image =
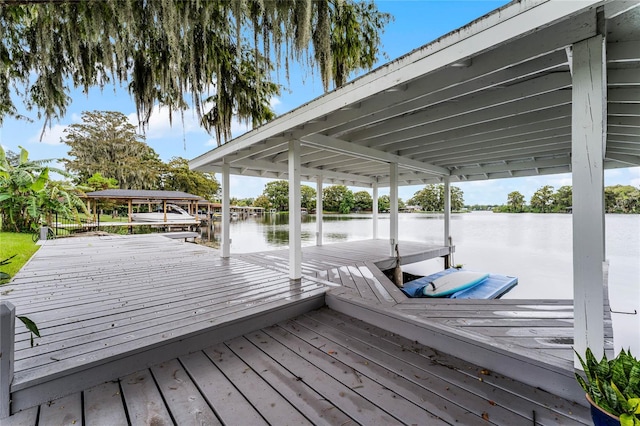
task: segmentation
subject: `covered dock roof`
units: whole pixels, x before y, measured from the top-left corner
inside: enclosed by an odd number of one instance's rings
[[[199,201],[205,201],[205,199],[197,195],[192,194],[180,191],[146,190],[109,189],[99,191],[89,192],[85,194],[85,198],[94,199],[129,200],[136,202],[163,201],[182,201],[186,202]]]
[[[301,179],[314,182],[320,174],[326,182],[366,187],[390,184],[389,169],[383,164],[394,162],[399,166],[398,185],[418,185],[440,182],[445,175],[455,182],[571,172],[572,54],[575,43],[600,35],[606,40],[607,128],[604,168],[640,166],[640,11],[636,2],[620,1],[515,1],[386,65],[190,161],[192,169],[219,173],[223,163],[229,164],[231,174],[283,179],[287,177],[288,140],[301,141]]]

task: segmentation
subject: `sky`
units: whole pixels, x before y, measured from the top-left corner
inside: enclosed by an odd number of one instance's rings
[[[474,0],[470,1],[392,0],[377,0],[376,4],[379,10],[390,13],[395,19],[388,24],[382,38],[382,50],[387,57],[381,57],[376,67],[405,54],[442,36],[507,3],[507,1],[490,1]],[[67,157],[69,147],[60,141],[66,127],[72,124],[81,122],[81,112],[86,111],[118,111],[128,116],[133,125],[137,125],[135,105],[127,91],[119,87],[107,86],[102,90],[95,88],[85,95],[79,90],[72,90],[70,95],[73,100],[64,118],[46,128],[41,141],[44,120],[38,119],[35,111],[19,110],[21,114],[31,118],[32,122],[5,117],[0,132],[0,143],[4,149],[19,152],[19,145],[28,150],[30,159],[61,159]],[[156,107],[151,117],[149,128],[145,131],[146,142],[158,153],[162,160],[167,161],[173,157],[194,158],[216,147],[215,138],[208,134],[199,126],[197,118],[193,111],[185,111],[183,123],[179,114],[174,114],[171,126],[168,110]],[[498,205],[506,203],[508,194],[513,191],[520,191],[528,201],[536,190],[545,185],[551,185],[556,189],[564,185],[571,185],[571,174],[555,175],[459,183],[452,183],[463,190],[465,204],[485,204]],[[289,82],[284,80],[284,72],[279,82],[284,86],[281,95],[272,100],[272,106],[279,116],[323,94],[321,82],[316,73],[304,72],[292,66]],[[254,198],[261,194],[268,179],[249,177],[231,176],[231,197],[242,198]],[[605,171],[605,186],[618,184],[640,186],[640,167]],[[405,186],[399,188],[399,196],[406,201],[423,186]],[[238,136],[250,129],[241,124],[235,122],[232,127],[233,138]],[[388,188],[380,188],[380,195],[388,194]],[[351,188],[356,192],[363,188]]]

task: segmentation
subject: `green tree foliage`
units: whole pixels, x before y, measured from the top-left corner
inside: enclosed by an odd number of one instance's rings
[[[328,212],[338,212],[345,213],[346,208],[348,214],[353,207],[353,194],[345,185],[333,185],[323,189],[323,209]]]
[[[4,116],[19,116],[11,88],[20,87],[19,95],[27,109],[36,108],[46,124],[65,115],[71,86],[81,88],[86,92],[93,86],[103,87],[111,83],[127,86],[136,104],[139,121],[146,125],[155,104],[168,106],[172,112],[182,110],[188,105],[184,96],[189,94],[191,103],[206,126],[213,126],[220,142],[229,135],[232,113],[255,123],[270,118],[267,100],[274,92],[271,70],[283,62],[288,72],[289,62],[295,60],[312,69],[318,69],[325,89],[342,84],[352,72],[372,67],[379,52],[380,34],[390,19],[390,15],[379,12],[372,1],[300,0],[293,1],[103,0],[45,1],[23,0],[15,2],[3,2],[0,12],[0,27],[3,33],[0,50],[0,125]],[[212,102],[213,108],[209,112],[207,102]]]
[[[423,211],[444,211],[445,191],[443,184],[430,184],[425,186],[422,190],[417,191],[412,198],[407,201],[409,205],[419,205]],[[454,186],[450,186],[451,200],[451,210],[458,211],[464,207],[463,191],[459,188]]]
[[[180,157],[173,157],[165,167],[161,177],[161,188],[165,190],[180,191],[200,196],[210,201],[213,201],[218,198],[220,186],[217,180],[213,174],[200,172],[191,170],[188,165],[188,160]]]
[[[553,198],[553,186],[545,185],[537,190],[532,196],[530,202],[531,209],[535,212],[540,212],[544,213],[550,211]]]
[[[347,214],[351,212],[353,210],[354,206],[354,199],[353,192],[349,190],[346,190],[348,191],[344,193],[339,205],[339,212],[343,214]]]
[[[301,207],[308,211],[312,211],[316,209],[316,196],[317,194],[315,189],[310,186],[306,185],[301,185]]]
[[[256,207],[261,207],[265,209],[266,210],[272,207],[268,197],[264,195],[259,195],[254,201],[253,206]]]
[[[552,207],[555,212],[563,212],[572,206],[572,187],[569,185],[564,185],[559,188],[552,196]]]
[[[640,213],[640,189],[630,185],[617,185],[613,186],[605,187],[605,204],[606,212],[611,213]]]
[[[525,201],[525,196],[518,191],[513,191],[508,194],[507,200],[507,204],[510,212],[520,213],[524,211]]]
[[[372,196],[366,191],[359,191],[354,194],[354,209],[357,211],[371,211],[373,202]]]
[[[52,214],[57,213],[68,216],[76,212],[78,208],[84,209],[84,205],[79,199],[74,188],[67,183],[51,181],[49,177],[50,170],[66,177],[66,172],[60,169],[48,167],[44,165],[54,160],[28,160],[28,151],[21,147],[17,163],[13,164],[9,162],[2,147],[0,145],[0,214],[2,218],[2,229],[16,232],[33,230],[38,227],[41,221],[50,221]]]
[[[388,212],[390,209],[391,204],[389,195],[383,195],[378,198],[378,211],[381,212]]]
[[[90,191],[97,191],[110,189],[114,189],[118,188],[118,183],[116,179],[112,178],[107,178],[103,177],[101,173],[97,172],[92,175],[87,181],[85,185]]]
[[[509,194],[506,206],[499,206],[494,209],[495,212],[503,212],[526,211],[543,213],[548,212],[566,212],[572,205],[572,186],[567,185],[560,187],[555,193],[552,186],[546,185],[537,190],[531,198],[531,204],[530,209],[523,205],[521,210],[514,210],[513,204],[511,199],[513,194],[521,196],[519,192],[515,191]],[[617,185],[604,188],[605,208],[606,213],[640,213],[640,189],[630,185]]]
[[[266,183],[263,194],[269,201],[271,207],[279,211],[288,210],[288,194],[289,186],[288,181],[284,180],[279,180]]]
[[[266,184],[263,193],[270,205],[264,207],[274,208],[280,211],[288,210],[289,202],[288,196],[289,192],[289,182],[285,180],[281,180],[277,181],[273,181]],[[304,208],[310,211],[316,209],[316,193],[315,189],[307,185],[301,185],[301,208]],[[262,199],[260,203],[265,203]]]
[[[82,112],[82,123],[72,124],[65,130],[66,134],[62,141],[70,147],[68,159],[63,160],[68,171],[73,172],[77,177],[78,181],[85,182],[97,172],[106,178],[112,178],[118,181],[121,189],[156,189],[163,166],[156,152],[144,142],[144,138],[136,133],[135,127],[130,123],[125,115],[119,112],[106,111]]]

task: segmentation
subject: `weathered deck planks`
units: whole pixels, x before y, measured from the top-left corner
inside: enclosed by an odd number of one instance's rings
[[[324,304],[326,288],[331,288],[330,300],[340,299],[346,313],[364,307],[389,311],[422,336],[429,335],[437,323],[449,338],[464,339],[517,354],[525,363],[528,356],[563,367],[569,375],[573,313],[571,301],[496,300],[486,301],[408,299],[372,262],[388,259],[388,242],[379,240],[303,248],[303,280],[294,283],[288,279],[288,254],[287,250],[239,255],[225,260],[208,248],[155,236],[128,237],[77,238],[47,242],[2,294],[40,326],[43,335],[36,348],[30,348],[28,332],[22,331],[16,337],[16,379],[13,384],[15,410],[30,407],[38,398],[30,386],[40,386],[40,394],[58,396],[98,384],[92,391],[84,390],[80,415],[88,416],[88,407],[97,419],[126,414],[132,424],[146,424],[151,420],[170,425],[176,415],[196,421],[196,414],[213,422],[208,406],[222,423],[237,424],[239,419],[277,423],[285,421],[342,424],[342,420],[371,421],[342,402],[324,405],[326,389],[374,402],[380,416],[398,423],[401,414],[411,421],[415,404],[423,411],[431,401],[445,401],[402,372],[415,368],[406,363],[399,371],[376,342],[358,342],[373,351],[382,350],[383,370],[375,370],[387,377],[401,377],[388,382],[379,377],[367,386],[384,383],[384,392],[356,389],[335,371],[336,354],[324,353],[318,342],[329,343],[337,339],[335,330],[323,336],[309,334],[325,327],[341,328],[313,314],[252,334],[248,332],[299,314]],[[165,367],[173,370],[181,382],[193,380],[199,394],[196,413],[188,411],[178,400],[172,407],[164,399],[196,392],[189,384],[172,393],[174,377],[162,376]],[[120,377],[121,405],[89,404],[93,395],[110,395],[99,383]],[[466,402],[457,402],[461,410],[454,415],[451,401],[445,402],[451,411],[434,415],[449,422],[471,415],[470,424],[482,420],[481,397],[473,415]],[[315,386],[300,380],[291,385],[287,373],[303,378],[313,371],[327,383]],[[284,350],[293,344],[317,354],[302,361]],[[340,364],[347,375],[355,361],[368,363],[368,357],[356,361],[355,347],[347,345],[350,364]],[[414,247],[417,256],[430,256],[439,249],[416,243],[404,247]],[[264,401],[273,386],[282,389],[276,409]],[[496,409],[497,424],[512,424],[509,413]],[[404,395],[399,412],[389,407],[398,395]],[[308,406],[280,409],[299,402],[302,394]],[[76,415],[77,405],[69,404],[67,415]],[[203,347],[219,342],[215,348],[200,352]],[[155,386],[161,375],[165,388]],[[521,409],[519,421],[529,416]],[[223,351],[228,358],[220,359],[217,351]],[[238,356],[251,348],[252,355]],[[31,411],[20,415],[31,420]],[[223,395],[216,391],[220,387],[228,391]],[[144,370],[152,362],[156,369]],[[278,366],[267,364],[277,358]],[[539,402],[535,394],[526,397]],[[127,354],[138,358],[131,363]],[[262,383],[257,391],[252,383]],[[247,381],[250,369],[255,374]],[[513,393],[526,395],[523,389]],[[178,356],[179,363],[169,360]],[[458,386],[466,389],[467,381]]]
[[[101,367],[105,376],[107,363],[125,369],[127,362],[112,362],[133,354],[144,359],[154,347],[174,350],[176,355],[190,349],[188,345],[180,352],[180,342],[197,341],[203,333],[217,333],[227,337],[232,331],[231,323],[245,322],[248,329],[255,329],[250,324],[259,317],[276,321],[291,315],[290,310],[304,310],[322,305],[325,285],[307,278],[293,284],[284,272],[266,268],[238,259],[220,259],[216,251],[205,247],[174,241],[158,236],[136,236],[131,238],[115,237],[61,239],[46,243],[9,286],[3,288],[2,298],[10,299],[18,308],[18,315],[27,315],[38,324],[42,336],[35,347],[30,346],[28,332],[20,327],[16,337],[15,376],[12,386],[15,407],[23,407],[33,402],[34,393],[21,397],[19,392],[35,386],[59,388],[54,380],[62,380],[66,374],[84,374],[83,378],[74,379],[74,387],[82,386],[94,367]]]
[[[6,419],[8,425],[37,426],[65,419],[70,423],[81,424],[83,412],[85,424],[120,424],[123,414],[132,425],[211,424],[313,424],[317,425],[370,424],[430,424],[499,425],[532,424],[543,425],[590,425],[588,409],[451,356],[435,352],[429,348],[329,309],[323,308],[280,323],[150,367],[108,383],[79,392]],[[111,413],[104,413],[105,407],[111,407]]]

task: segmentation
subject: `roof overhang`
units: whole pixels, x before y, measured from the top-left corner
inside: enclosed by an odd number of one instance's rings
[[[389,184],[390,162],[399,164],[399,185],[418,185],[441,182],[446,175],[454,182],[561,173],[571,171],[571,45],[599,34],[604,34],[607,42],[608,116],[605,168],[640,166],[640,1],[538,1],[525,0],[513,2],[483,17],[225,144],[190,161],[191,169],[220,173],[223,164],[229,164],[231,174],[286,179],[288,171],[288,141],[301,141],[301,176],[303,181],[314,181],[320,176],[324,182],[367,187]]]

